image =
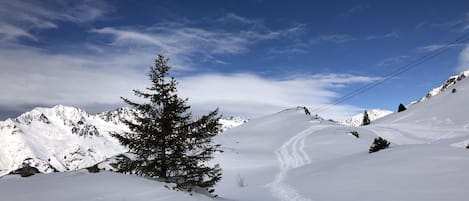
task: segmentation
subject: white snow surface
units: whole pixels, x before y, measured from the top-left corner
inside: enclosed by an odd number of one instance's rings
[[[350,118],[340,122],[341,124],[349,126],[361,126],[363,122],[364,114],[365,113],[360,113],[350,117]],[[367,111],[370,121],[374,121],[375,120],[383,117],[392,113],[394,112],[388,110],[374,109],[370,109],[372,110],[367,110]]]
[[[466,201],[468,196],[469,180],[469,149],[465,149],[469,141],[469,109],[466,104],[469,99],[469,79],[463,79],[431,98],[410,106],[405,111],[388,115],[374,121],[369,126],[355,127],[345,126],[306,114],[302,107],[290,109],[250,121],[220,134],[216,137],[216,141],[222,144],[225,152],[216,155],[214,163],[220,163],[223,169],[223,178],[215,187],[218,198],[211,198],[198,194],[190,196],[186,193],[166,190],[162,184],[152,180],[107,172],[92,174],[81,171],[76,172],[35,175],[29,178],[20,178],[16,175],[9,175],[0,179],[0,200],[68,200],[72,201],[87,200],[162,200],[171,201],[182,200],[299,201],[348,201],[352,200],[369,201],[379,200],[384,201]],[[370,154],[368,150],[373,140],[378,135],[392,142],[390,148]],[[358,138],[349,133],[353,131],[359,134]],[[457,88],[456,92],[452,94],[452,88]]]

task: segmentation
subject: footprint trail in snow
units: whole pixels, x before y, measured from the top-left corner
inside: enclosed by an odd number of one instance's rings
[[[285,179],[289,170],[300,167],[307,164],[311,163],[310,157],[308,155],[304,150],[305,142],[306,137],[310,135],[315,131],[321,129],[321,127],[316,126],[307,129],[297,134],[291,138],[280,147],[275,153],[279,162],[280,167],[280,171],[275,177],[274,181],[269,184],[270,189],[274,196],[278,198],[282,201],[312,201],[311,199],[307,198],[300,194],[293,188],[284,182]]]

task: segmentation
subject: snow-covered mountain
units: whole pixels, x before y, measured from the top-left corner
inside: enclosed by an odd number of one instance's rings
[[[70,171],[85,168],[116,154],[126,151],[110,134],[113,132],[121,132],[127,130],[126,126],[119,122],[113,122],[112,119],[103,119],[98,115],[91,115],[81,109],[60,105],[50,108],[36,108],[29,112],[23,114],[16,118],[0,122],[0,175],[6,174],[21,167],[26,163],[39,169],[39,171],[49,173],[55,171]]]
[[[128,131],[127,126],[122,122],[125,120],[132,120],[133,116],[130,108],[125,107],[92,115],[80,109],[61,105],[50,108],[36,108],[13,119],[8,119],[4,121],[0,121],[0,176],[22,167],[25,163],[31,166],[38,168],[40,172],[49,173],[55,171],[71,171],[91,166],[112,156],[125,152],[126,149],[120,145],[116,139],[110,133]],[[228,119],[220,119],[221,129],[226,130],[247,122],[247,120],[239,117],[232,117]]]
[[[469,76],[469,70],[467,70],[460,73],[460,74],[449,77],[442,85],[433,89],[427,93],[427,95],[418,100],[411,103],[412,104],[418,103],[426,100],[440,93],[445,91],[449,88],[456,84],[458,82]]]
[[[350,118],[340,122],[341,124],[349,126],[359,126],[363,123],[364,113],[360,113],[355,115]],[[394,112],[387,110],[375,109],[371,109],[373,110],[368,110],[367,112],[371,121],[373,121],[380,118],[390,114]]]

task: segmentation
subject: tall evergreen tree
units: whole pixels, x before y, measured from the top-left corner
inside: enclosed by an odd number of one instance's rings
[[[362,126],[368,125],[372,122],[371,121],[368,114],[366,110],[365,109],[363,118],[362,122]]]
[[[168,59],[159,54],[154,64],[150,69],[149,75],[152,85],[144,91],[140,90],[134,90],[134,95],[149,100],[144,103],[138,103],[122,97],[125,103],[134,108],[134,120],[125,122],[132,131],[114,135],[122,144],[129,148],[132,157],[122,157],[114,165],[120,172],[131,173],[152,178],[156,178],[162,181],[175,184],[175,189],[190,191],[197,189],[205,189],[210,193],[214,192],[212,187],[221,179],[221,169],[219,165],[210,166],[206,163],[213,158],[212,154],[220,150],[220,145],[215,143],[211,140],[218,132],[218,121],[220,117],[217,109],[194,121],[189,110],[190,106],[186,103],[188,99],[181,99],[177,94],[177,82],[173,77],[169,78],[169,73]]]

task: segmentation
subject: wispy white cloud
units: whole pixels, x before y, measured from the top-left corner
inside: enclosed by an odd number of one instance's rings
[[[306,76],[293,76],[283,79],[270,79],[261,77],[251,74],[233,74],[229,75],[217,74],[204,74],[180,78],[181,88],[180,93],[190,98],[189,101],[196,109],[206,111],[218,106],[226,114],[233,115],[247,115],[251,117],[272,113],[284,109],[299,106],[306,106],[312,109],[329,104],[339,95],[330,88],[347,86],[356,83],[367,83],[379,79],[374,77],[357,76],[346,74],[321,74]],[[326,112],[319,114],[330,118],[341,119],[357,112],[362,109],[351,106],[333,106]]]
[[[234,13],[228,13],[223,16],[217,19],[216,20],[216,21],[228,24],[237,23],[248,25],[259,26],[263,28],[265,27],[262,21],[263,20],[253,19],[249,19],[238,15]]]
[[[346,11],[338,16],[339,18],[346,19],[352,16],[365,10],[370,8],[370,5],[366,4],[359,4],[350,8]]]
[[[58,28],[58,23],[62,22],[83,23],[95,20],[105,14],[109,9],[111,8],[102,2],[84,0],[86,1],[54,1],[50,2],[34,1],[17,0],[15,1],[0,1],[0,40],[7,41],[16,40],[19,38],[24,37],[32,40],[36,40],[38,38],[31,33],[35,30]]]
[[[278,40],[288,38],[289,36],[302,31],[304,25],[297,25],[284,29],[274,31],[265,29],[259,30],[248,29],[231,32],[226,31],[195,27],[186,24],[176,23],[165,23],[147,27],[107,27],[90,30],[91,33],[110,35],[112,37],[111,45],[122,48],[135,47],[142,48],[140,47],[153,48],[157,52],[162,52],[173,58],[177,58],[179,62],[175,62],[178,69],[184,69],[183,66],[192,66],[191,61],[204,59],[214,61],[218,63],[227,63],[216,57],[219,55],[242,54],[249,51],[250,46],[261,41],[272,40]]]
[[[427,52],[431,52],[439,49],[446,48],[455,48],[464,47],[468,44],[449,44],[451,45],[445,44],[434,44],[425,46],[421,47],[418,47],[417,50],[420,51]]]
[[[123,105],[120,96],[132,98],[131,89],[142,89],[148,86],[149,82],[145,72],[134,65],[139,62],[146,62],[145,66],[149,65],[152,61],[137,61],[133,55],[128,56],[104,55],[100,54],[95,56],[54,54],[35,49],[24,49],[12,51],[0,50],[0,66],[2,70],[0,77],[0,90],[4,95],[0,96],[0,108],[19,108],[25,105],[45,105],[64,104],[78,106],[94,113],[110,106]],[[218,74],[210,73],[176,77],[180,82],[179,91],[181,96],[188,97],[196,114],[218,107],[226,115],[245,115],[251,117],[256,117],[299,105],[304,105],[310,108],[316,108],[320,106],[329,104],[340,95],[335,92],[340,87],[349,86],[355,83],[368,83],[379,78],[346,74],[321,74],[297,76],[293,75],[279,79],[261,77],[252,73],[234,74]],[[351,106],[341,105],[332,107],[329,111],[320,114],[330,118],[341,119],[362,109]]]
[[[447,30],[458,32],[463,32],[469,29],[469,12],[468,12],[463,15],[457,18],[447,20],[447,21],[440,22],[434,23],[427,23],[423,25],[425,25],[429,27],[437,28],[441,28]],[[419,26],[419,28],[423,27],[424,26]]]
[[[367,37],[366,40],[372,40],[379,39],[392,38],[396,39],[400,38],[400,36],[397,32],[393,31],[385,34],[379,35],[372,35]]]
[[[384,59],[376,64],[377,66],[381,67],[385,67],[394,65],[398,65],[405,61],[405,60],[409,58],[410,57],[403,55],[399,55],[401,56],[392,57]]]
[[[323,43],[335,43],[337,44],[349,42],[355,40],[357,40],[356,39],[349,35],[345,34],[332,34],[328,35],[321,35],[311,39],[309,42],[313,45]]]
[[[46,52],[34,49],[24,49],[11,51],[0,50],[0,65],[2,72],[0,75],[0,90],[3,94],[0,98],[0,106],[9,108],[13,108],[23,105],[36,105],[69,104],[79,106],[84,106],[95,103],[106,104],[114,104],[119,101],[119,96],[124,95],[130,95],[129,88],[141,87],[146,80],[145,73],[129,66],[122,62],[126,58],[113,58],[104,62],[102,58],[79,55],[72,55],[50,54]]]
[[[469,45],[466,45],[466,46],[461,52],[459,55],[458,67],[457,65],[456,70],[458,72],[461,72],[469,69]]]

